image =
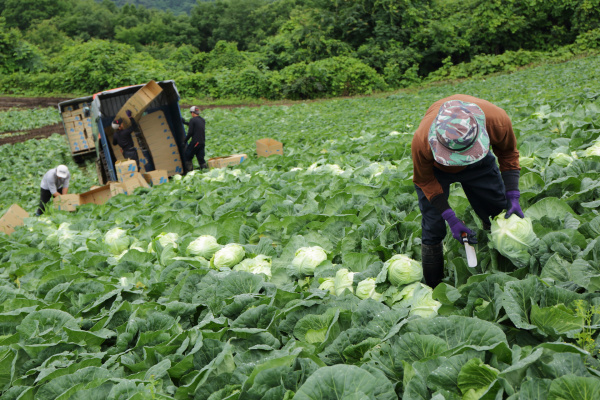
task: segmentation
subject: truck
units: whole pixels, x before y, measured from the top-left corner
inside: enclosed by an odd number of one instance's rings
[[[88,96],[62,102],[57,106],[63,117],[63,122],[73,157],[76,161],[95,154],[98,180],[101,185],[118,180],[116,163],[124,159],[120,147],[113,144],[113,129],[110,125],[115,118],[123,118],[126,125],[130,123],[124,112],[129,108],[140,129],[133,137],[135,146],[138,152],[141,172],[165,171],[169,177],[189,172],[183,160],[186,134],[179,104],[180,97],[174,81],[168,80],[107,90]],[[79,119],[72,120],[78,116],[83,124],[78,124]]]

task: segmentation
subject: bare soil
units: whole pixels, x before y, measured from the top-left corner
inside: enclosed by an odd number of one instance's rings
[[[41,97],[0,97],[0,111],[4,111],[13,108],[36,108],[57,107],[58,103],[64,101],[69,100],[69,98]]]
[[[11,109],[36,108],[57,107],[58,103],[69,99],[67,98],[43,97],[0,97],[0,111],[5,111]],[[16,136],[0,137],[0,145],[22,142],[35,138],[40,139],[48,137],[54,133],[64,134],[64,130],[61,123],[36,129],[31,129],[20,131],[24,133]]]

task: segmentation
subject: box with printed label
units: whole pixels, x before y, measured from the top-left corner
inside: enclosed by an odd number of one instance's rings
[[[168,174],[167,170],[157,170],[153,171],[150,171],[152,172],[142,174],[147,183],[151,184],[153,186],[165,183],[169,182],[168,181]]]
[[[126,110],[130,110],[132,112],[132,116],[137,122],[139,120],[145,110],[162,91],[162,89],[155,81],[151,80],[151,81],[139,89],[136,93],[131,96],[118,112],[115,118],[122,118],[124,127],[128,127],[130,123],[129,119],[126,114]]]
[[[149,185],[140,173],[136,172],[131,178],[129,178],[118,184],[123,193],[127,195],[133,194],[134,190],[139,187],[144,187],[148,189]]]
[[[70,211],[75,211],[76,207],[81,204],[80,199],[80,194],[65,194],[54,197],[54,207],[59,210]]]
[[[14,232],[15,228],[24,224],[24,219],[30,216],[29,214],[17,204],[13,204],[5,213],[0,219],[0,232],[3,232],[9,235]]]
[[[269,138],[265,138],[256,141],[257,153],[258,156],[267,157],[271,155],[280,154],[278,155],[283,155],[283,144],[276,140]]]
[[[126,179],[132,178],[137,171],[137,165],[135,160],[120,160],[115,163],[118,181],[122,182]]]
[[[77,114],[66,117],[65,118],[63,114],[63,121],[66,123],[70,122],[81,121],[82,119],[82,114]]]
[[[208,160],[207,164],[211,169],[216,168],[222,168],[228,166],[237,165],[243,162],[247,158],[247,154],[236,154],[232,155],[223,157],[214,157]]]
[[[111,197],[120,194],[125,194],[125,189],[122,183],[112,182],[109,183],[110,189]]]
[[[159,110],[155,112],[145,115],[140,119],[139,123],[153,160],[155,170],[166,170],[169,177],[170,176],[183,173],[183,164],[181,158],[180,152],[165,116],[164,112]]]

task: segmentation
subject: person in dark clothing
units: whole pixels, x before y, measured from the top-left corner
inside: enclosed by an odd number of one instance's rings
[[[460,182],[470,204],[483,223],[484,229],[489,229],[491,219],[506,209],[506,218],[513,214],[524,217],[519,202],[519,187],[520,169],[517,142],[509,116],[503,109],[487,101],[471,96],[458,94],[437,101],[429,108],[414,135],[412,143],[413,177],[422,216],[422,265],[426,284],[433,288],[441,282],[444,276],[444,262],[442,242],[446,234],[446,222],[450,228],[453,237],[461,243],[465,234],[469,243],[476,243],[475,235],[455,214],[448,202],[451,183]]]
[[[132,114],[130,110],[126,110],[126,114],[129,119],[131,124],[129,128],[124,128],[122,119],[120,118],[114,120],[111,125],[114,131],[113,140],[113,145],[118,145],[122,148],[122,153],[125,159],[135,160],[137,165],[138,171],[141,171],[140,168],[139,156],[132,137],[132,133],[140,131],[134,118],[132,118]]]
[[[192,117],[190,121],[186,123],[188,126],[188,132],[185,141],[186,144],[191,137],[191,142],[186,147],[184,157],[188,171],[193,170],[193,159],[195,155],[201,170],[209,168],[205,161],[205,120],[199,116],[199,108],[195,106],[191,106],[190,111]]]

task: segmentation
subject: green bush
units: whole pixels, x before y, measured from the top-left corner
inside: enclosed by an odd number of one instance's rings
[[[600,50],[600,28],[596,28],[598,29],[593,29],[579,35],[576,39],[575,43],[571,47],[579,53],[583,53],[592,50]]]
[[[434,81],[444,79],[459,79],[471,77],[479,77],[493,73],[504,72],[513,72],[518,68],[543,59],[544,53],[521,50],[517,51],[508,51],[499,55],[477,55],[468,63],[462,63],[455,65],[451,62],[450,57],[446,58],[443,62],[443,66],[429,75],[427,81]]]
[[[7,94],[32,95],[46,95],[49,93],[63,93],[64,89],[64,84],[65,78],[63,74],[43,72],[35,74],[24,72],[14,72],[16,73],[0,75],[0,92]]]
[[[201,98],[228,98],[251,99],[260,98],[273,99],[277,99],[281,98],[281,81],[277,72],[273,72],[261,70],[253,66],[249,66],[239,71],[233,71],[225,68],[220,70],[207,73],[203,73],[185,74],[180,76],[177,81],[177,85],[181,92],[189,96]]]
[[[346,96],[360,94],[368,94],[378,90],[383,90],[387,87],[384,79],[372,68],[360,61],[351,57],[340,56],[317,61],[309,64],[303,63],[294,64],[283,69],[281,73],[283,84],[282,89],[284,97],[291,99],[307,99],[325,97]]]

